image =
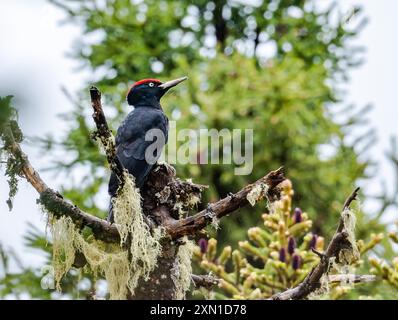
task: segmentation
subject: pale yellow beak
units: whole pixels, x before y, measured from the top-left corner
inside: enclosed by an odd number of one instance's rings
[[[158,86],[160,88],[164,90],[170,89],[171,88],[188,79],[188,77],[184,76],[186,77],[183,77],[168,81]]]

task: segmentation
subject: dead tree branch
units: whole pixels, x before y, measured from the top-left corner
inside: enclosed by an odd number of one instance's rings
[[[96,125],[97,129],[95,136],[96,138],[100,139],[101,143],[104,148],[111,171],[118,177],[121,187],[124,182],[124,175],[123,177],[124,168],[122,164],[116,154],[114,138],[111,131],[108,126],[106,118],[103,111],[101,100],[101,93],[96,87],[92,86],[90,89],[91,102],[94,112],[92,116]]]
[[[279,183],[285,180],[283,173],[283,167],[271,172],[254,183],[247,186],[238,192],[216,202],[208,205],[207,208],[192,216],[170,222],[165,226],[168,234],[174,239],[178,238],[185,235],[191,235],[212,223],[213,219],[219,219],[249,204],[247,197],[250,192],[256,187],[262,185],[266,185],[268,189],[267,195],[271,195],[274,194]]]
[[[303,281],[297,286],[275,295],[270,298],[272,300],[296,300],[305,298],[321,286],[320,278],[328,273],[330,266],[330,259],[334,257],[338,259],[340,251],[347,246],[348,239],[348,234],[345,230],[344,221],[343,217],[340,217],[339,225],[326,250],[324,253],[317,253],[320,257],[320,261],[317,266],[313,268]],[[359,188],[356,188],[345,201],[343,207],[343,211],[349,208],[350,204],[356,199]]]

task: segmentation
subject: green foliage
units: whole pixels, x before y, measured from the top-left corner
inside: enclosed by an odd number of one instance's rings
[[[281,200],[271,203],[269,213],[263,215],[263,226],[249,229],[247,233],[249,241],[239,241],[239,249],[232,251],[230,246],[224,247],[217,258],[217,243],[216,239],[209,239],[207,248],[202,246],[201,250],[196,252],[196,257],[200,262],[200,266],[204,271],[209,272],[220,279],[219,289],[215,290],[214,298],[221,299],[263,299],[268,298],[277,293],[296,286],[303,281],[315,265],[319,262],[319,258],[311,249],[321,252],[325,251],[323,238],[309,231],[312,225],[312,221],[308,217],[307,213],[303,213],[299,208],[292,210],[292,199],[294,192],[290,180],[284,182]],[[317,298],[321,295],[327,294],[329,298],[336,299],[348,292],[352,288],[344,283],[334,285],[328,284],[326,278],[320,289],[312,298]],[[338,273],[339,269],[337,264],[332,264],[330,268],[330,274]]]
[[[290,180],[284,182],[281,200],[269,204],[269,213],[262,214],[263,226],[249,229],[247,233],[248,241],[240,241],[238,249],[232,250],[231,245],[217,250],[217,240],[213,238],[209,240],[201,239],[195,254],[195,258],[204,272],[213,275],[220,280],[219,287],[208,292],[202,288],[198,294],[217,299],[265,299],[300,284],[304,279],[319,262],[319,257],[312,250],[323,253],[326,249],[323,237],[311,232],[312,223],[307,214],[298,208],[292,210],[292,200],[294,193]],[[353,247],[348,249],[351,253],[340,254],[339,262],[331,262],[328,274],[321,278],[321,287],[307,298],[312,299],[385,298],[396,299],[398,279],[397,266],[398,258],[393,258],[391,265],[384,260],[367,256],[383,239],[383,234],[372,234],[369,241],[355,240],[355,228],[351,233]],[[373,267],[370,271],[378,276],[376,282],[357,285],[351,284],[348,275],[369,273],[369,263]],[[398,235],[392,231],[388,237],[398,244]],[[354,259],[341,259],[355,253],[358,249],[358,256]],[[347,277],[344,281],[334,281],[332,277],[337,276]],[[384,280],[390,287],[380,284],[380,278]],[[358,209],[353,209],[352,214],[358,215]]]
[[[232,165],[202,165],[178,166],[178,172],[202,183],[211,185],[211,192],[207,194],[207,200],[225,196],[228,192],[253,181],[268,171],[283,165],[286,169],[286,175],[292,178],[297,186],[296,196],[302,205],[308,207],[308,213],[313,217],[318,213],[315,220],[317,229],[325,229],[326,235],[334,230],[330,226],[339,209],[338,203],[343,202],[344,194],[348,194],[356,178],[363,177],[367,163],[360,161],[352,146],[348,146],[344,141],[343,127],[334,122],[324,101],[330,101],[331,89],[318,80],[327,77],[324,68],[315,65],[306,67],[303,61],[294,57],[287,57],[278,63],[271,62],[259,71],[254,61],[235,54],[229,57],[219,55],[208,63],[206,68],[198,67],[198,71],[184,63],[186,71],[191,75],[188,89],[168,97],[167,108],[173,116],[178,109],[177,129],[192,127],[196,128],[237,129],[254,128],[254,143],[253,173],[248,176],[235,176]],[[243,224],[247,228],[257,223],[260,210],[249,208],[259,214],[243,214],[235,222],[232,217],[226,221],[219,234],[219,240],[227,242],[241,239],[245,230],[236,226]],[[322,154],[321,148],[326,146],[333,148],[333,154],[325,158]],[[207,86],[206,90],[199,90],[204,82]],[[196,108],[192,113],[192,105],[198,106],[199,112]],[[230,228],[236,230],[231,235]]]
[[[12,96],[8,96],[4,97],[0,97],[0,131],[2,135],[6,125],[12,116],[14,112],[11,106],[11,104]]]
[[[200,261],[200,266],[204,271],[209,272],[221,280],[219,287],[214,296],[218,299],[260,299],[267,298],[276,293],[299,284],[318,261],[318,257],[312,252],[311,248],[323,251],[324,239],[307,231],[312,227],[312,221],[308,219],[308,215],[297,208],[292,212],[291,205],[293,190],[290,181],[286,181],[281,200],[270,204],[270,214],[262,214],[263,226],[251,228],[246,232],[250,241],[239,241],[239,248],[232,251],[231,246],[225,246],[217,257],[217,240],[213,238],[208,241],[208,245],[195,252],[195,256]]]
[[[369,260],[371,267],[372,265],[371,271],[382,279],[384,283],[391,287],[389,289],[387,286],[386,295],[393,299],[396,299],[398,295],[397,293],[398,289],[398,256],[393,258],[391,262],[385,261],[387,260],[379,257],[371,257]],[[388,237],[391,243],[398,244],[398,233],[393,231],[388,233]],[[398,221],[397,224],[398,227]]]
[[[205,0],[151,0],[73,1],[49,0],[64,9],[71,22],[81,25],[84,33],[74,47],[74,57],[93,72],[92,79],[104,94],[106,115],[111,127],[116,128],[129,109],[125,103],[125,94],[130,84],[142,78],[157,77],[165,80],[186,74],[191,80],[164,98],[165,111],[171,120],[177,120],[177,128],[254,129],[254,148],[253,171],[250,176],[235,176],[232,165],[177,165],[178,175],[211,186],[202,202],[213,201],[264,175],[268,171],[283,165],[296,188],[295,202],[305,209],[314,224],[314,231],[327,237],[332,233],[344,198],[352,189],[358,179],[366,178],[370,163],[362,152],[372,138],[371,133],[356,138],[350,134],[353,128],[361,123],[366,109],[357,112],[351,108],[339,109],[336,102],[342,102],[341,86],[347,79],[349,71],[359,63],[361,48],[352,46],[351,39],[355,38],[364,22],[359,8],[355,8],[347,15],[339,14],[335,4],[323,11],[317,10],[315,0],[290,0],[256,1],[246,4],[242,1],[222,0],[209,1]],[[102,188],[107,184],[106,161],[93,140],[89,138],[94,128],[87,102],[88,94],[80,93],[72,111],[62,117],[71,129],[58,141],[50,136],[37,139],[49,154],[60,149],[69,155],[54,162],[51,168],[59,172],[63,171],[71,176],[78,171],[80,179],[69,181],[61,190],[63,195],[81,208],[101,217],[105,216],[104,208],[98,206],[95,195],[106,196]],[[217,237],[219,247],[242,240],[248,228],[261,224],[260,214],[265,210],[259,206],[223,220]],[[288,263],[283,268],[289,274],[278,284],[295,284],[313,262],[313,256],[304,249],[299,253],[311,260],[294,272]],[[377,220],[359,216],[359,234],[361,238],[370,231],[381,232],[383,228]],[[358,17],[362,18],[355,28],[349,28],[347,22]],[[48,298],[48,293],[29,290],[33,296]],[[74,283],[76,276],[70,273],[63,281]],[[300,231],[295,241],[304,241],[305,235]],[[8,111],[1,107],[0,124]],[[390,203],[397,203],[393,197],[380,200]],[[283,243],[276,239],[274,245],[280,247]],[[8,105],[7,99],[0,100],[2,105]],[[62,285],[66,292],[71,292],[70,287]]]
[[[87,273],[83,270],[72,269],[67,276],[62,279],[62,286],[63,292],[59,293],[55,291],[55,287],[54,270],[52,266],[52,253],[53,251],[51,239],[35,226],[29,224],[27,233],[24,237],[25,245],[30,248],[33,252],[40,252],[44,259],[44,264],[40,267],[36,267],[26,266],[22,263],[18,254],[11,250],[6,248],[0,244],[0,297],[5,298],[28,299],[26,298],[45,299],[54,299],[62,297],[76,299],[91,299],[96,290],[96,280],[91,273]],[[43,281],[47,278],[49,282]]]

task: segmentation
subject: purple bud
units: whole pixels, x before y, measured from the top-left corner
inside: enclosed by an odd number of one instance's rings
[[[295,208],[294,213],[294,223],[300,223],[302,220],[302,210],[299,208]]]
[[[285,248],[281,248],[279,251],[279,259],[281,262],[285,262],[286,260],[286,250]]]
[[[201,238],[200,240],[199,238],[198,244],[200,248],[200,250],[202,254],[206,253],[208,245],[208,243],[206,239],[205,238]]]
[[[293,255],[294,252],[296,247],[296,242],[294,238],[293,237],[289,237],[288,242],[288,253],[291,255]]]
[[[313,234],[311,241],[309,243],[309,249],[311,249],[315,248],[318,236],[315,234]]]
[[[300,268],[301,264],[301,257],[299,255],[295,254],[293,257],[292,262],[292,266],[294,270],[296,270]]]

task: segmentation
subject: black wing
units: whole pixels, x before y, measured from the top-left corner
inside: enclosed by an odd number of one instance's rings
[[[152,163],[148,163],[145,158],[146,150],[154,141],[146,141],[145,137],[148,131],[152,129],[158,129],[164,134],[164,144],[167,143],[168,135],[168,120],[161,110],[149,108],[140,107],[131,112],[122,123],[118,130],[116,137],[116,152],[119,159],[123,165],[135,178],[135,183],[138,188],[142,187],[153,165]],[[119,183],[117,177],[112,173],[109,181],[108,192],[111,197],[115,196],[118,188]],[[108,221],[113,222],[112,204],[110,205],[108,219]],[[164,145],[161,145],[155,157],[156,161],[159,157],[162,149]]]
[[[160,144],[159,152],[163,147],[166,142],[167,144],[168,132],[168,120],[161,110],[150,108],[141,108],[136,109],[128,115],[119,128],[117,133],[116,140],[117,154],[122,158],[127,158],[125,159],[133,158],[137,160],[145,160],[145,153],[147,149],[156,139],[146,141],[146,136],[149,131],[153,129],[158,129],[159,131],[153,133],[157,134],[162,133],[164,138],[160,142],[164,142]],[[157,158],[161,155],[158,151]]]

